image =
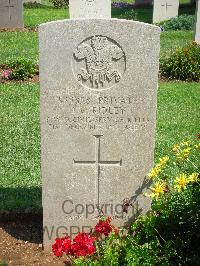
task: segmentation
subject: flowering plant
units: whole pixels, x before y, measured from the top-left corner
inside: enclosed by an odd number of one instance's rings
[[[145,193],[145,196],[149,196],[152,200],[152,210],[145,216],[140,216],[129,228],[117,230],[111,223],[112,219],[109,217],[102,217],[96,225],[90,234],[80,233],[71,241],[68,237],[57,239],[52,249],[56,256],[68,255],[70,265],[90,266],[99,265],[125,265],[129,266],[133,265],[137,266],[144,265],[198,265],[200,258],[200,246],[197,244],[200,240],[199,226],[200,222],[200,207],[199,170],[198,162],[200,143],[189,141],[183,141],[172,147],[170,154],[159,159],[147,176],[152,182],[149,192]],[[198,133],[198,140],[200,135]]]
[[[99,220],[99,221],[95,227],[95,232],[100,235],[102,234],[103,235],[106,237],[112,232],[114,231],[114,232],[117,236],[118,232],[118,228],[117,228],[112,225],[111,224],[112,218],[110,217],[106,218],[108,219],[103,218]]]
[[[2,78],[5,79],[10,79],[10,78],[12,74],[12,73],[11,69],[5,69],[7,70],[3,70],[2,73]]]
[[[161,58],[160,63],[160,68],[161,76],[168,79],[175,80],[194,81],[199,82],[200,78],[200,45],[195,42],[191,42],[193,43],[187,45],[183,47],[180,47],[170,53],[168,56]]]
[[[77,256],[77,257],[81,256],[85,256],[93,254],[96,250],[94,243],[96,240],[96,238],[91,236],[90,234],[84,233],[79,233],[74,239],[72,246],[71,245],[72,252],[71,254]],[[70,254],[70,252],[68,253]]]
[[[94,243],[96,240],[96,238],[91,236],[90,234],[84,233],[78,233],[76,237],[74,238],[73,243],[70,239],[69,236],[68,236],[61,238],[57,238],[55,241],[55,242],[52,247],[52,250],[55,256],[60,257],[64,255],[62,254],[70,255],[78,257],[81,256],[85,256],[93,254],[96,250],[95,244]]]
[[[72,242],[69,237],[70,236],[68,236],[61,238],[57,238],[52,246],[52,250],[55,256],[60,257],[62,257],[64,254],[69,256],[70,257],[83,257],[91,255],[95,253],[96,251],[96,245],[98,245],[98,241],[102,240],[102,236],[108,237],[113,231],[116,236],[118,233],[118,229],[111,225],[112,218],[110,217],[106,218],[102,217],[96,225],[92,232],[90,234],[86,233],[78,233]]]
[[[147,176],[149,179],[153,180],[153,184],[150,188],[152,194],[145,193],[145,196],[149,196],[154,199],[158,200],[158,198],[162,196],[168,192],[180,192],[186,189],[190,184],[199,182],[199,169],[195,161],[195,154],[198,149],[200,149],[200,144],[196,144],[189,141],[183,141],[173,146],[171,156],[165,156],[159,159],[159,161],[150,171]],[[173,176],[171,174],[170,168],[172,168],[177,175]],[[182,171],[183,165],[185,169],[189,169],[187,173]],[[168,171],[164,172],[167,167],[169,167]],[[171,164],[169,163],[171,160]],[[175,170],[174,168],[175,165]]]
[[[52,247],[52,250],[55,256],[60,257],[64,255],[62,254],[72,254],[71,243],[71,241],[68,236],[61,238],[57,238],[55,241],[55,242]]]
[[[124,2],[113,2],[112,4],[112,8],[134,8],[135,6],[135,4],[132,4]]]
[[[24,80],[28,78],[32,78],[34,75],[38,73],[36,64],[31,61],[31,60],[23,58],[18,58],[15,60],[9,61],[4,65],[3,66],[3,70],[2,77],[5,79]]]

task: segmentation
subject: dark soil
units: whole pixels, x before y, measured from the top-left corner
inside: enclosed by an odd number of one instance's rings
[[[42,246],[42,214],[30,214],[26,213],[20,214],[15,214],[9,213],[7,214],[0,214],[0,266],[4,261],[5,265],[11,266],[14,265],[26,265],[33,266],[31,265],[44,266],[49,266],[54,265],[61,266],[65,265],[64,262],[64,258],[57,259],[52,253],[47,253],[43,251]]]
[[[36,27],[28,27],[24,28],[6,28],[0,29],[0,32],[37,32],[38,30],[38,28]]]
[[[4,84],[16,82],[17,83],[39,83],[39,76],[38,74],[33,76],[34,77],[24,80],[15,80],[3,79],[2,76],[3,70],[0,66],[0,84]]]

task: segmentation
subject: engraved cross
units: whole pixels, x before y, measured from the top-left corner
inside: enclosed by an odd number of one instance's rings
[[[9,18],[11,21],[11,8],[13,8],[15,7],[11,5],[11,0],[9,0],[9,2],[7,6],[4,7],[7,7],[9,10]]]
[[[105,161],[101,160],[101,143],[100,143],[102,135],[94,135],[95,139],[95,160],[87,161],[82,161],[74,160],[74,164],[81,165],[93,165],[95,166],[96,178],[97,199],[98,206],[100,202],[99,197],[99,186],[101,166],[121,166],[122,164],[122,159],[118,161]]]
[[[166,7],[166,11],[169,9],[167,8],[173,5],[171,5],[166,2],[166,4],[162,4],[161,6]]]

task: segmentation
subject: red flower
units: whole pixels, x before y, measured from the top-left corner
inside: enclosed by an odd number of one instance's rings
[[[113,228],[115,235],[118,235],[119,233],[119,229],[118,228],[113,226]]]
[[[71,255],[80,256],[84,256],[92,254],[96,251],[96,247],[95,247],[94,243],[96,240],[96,238],[95,237],[91,237],[89,234],[85,233],[79,233],[74,239],[72,244],[70,239],[68,238],[70,237],[57,238],[55,243],[52,247],[52,250],[55,256],[60,257],[64,254]]]
[[[55,256],[60,257],[64,254],[62,253],[68,254],[72,254],[71,245],[71,241],[68,236],[61,238],[57,238],[54,245],[52,245],[52,250]]]
[[[100,234],[105,234],[103,235],[108,236],[111,231],[112,233],[113,227],[110,223],[112,219],[113,218],[109,217],[105,220],[99,220],[98,224],[95,227],[95,231]]]
[[[73,242],[72,247],[71,246],[73,254],[79,257],[80,256],[84,256],[93,254],[96,250],[94,243],[96,240],[96,238],[95,237],[91,237],[89,234],[85,233],[80,233],[74,238]]]

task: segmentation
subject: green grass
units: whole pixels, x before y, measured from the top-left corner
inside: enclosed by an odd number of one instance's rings
[[[18,57],[22,57],[29,58],[37,62],[38,60],[38,32],[1,32],[0,45],[0,65],[6,62],[6,60],[13,59]],[[37,26],[42,23],[50,21],[62,19],[69,18],[69,9],[54,9],[50,7],[44,8],[36,8],[24,9],[24,16],[25,26],[29,27],[33,27]],[[192,32],[166,32],[162,33],[161,40],[161,56],[168,52],[173,48],[180,45],[182,46],[186,44],[187,42],[192,40]],[[138,21],[141,21],[151,23],[152,17],[152,9],[136,9]],[[127,10],[125,9],[112,9],[112,17],[118,17]],[[191,13],[191,10],[187,8],[187,13]],[[181,10],[183,13],[183,7]]]
[[[14,83],[5,85],[1,84],[0,89],[0,118],[1,122],[0,161],[0,210],[4,209],[4,206],[7,209],[17,208],[26,209],[27,207],[36,209],[41,206],[40,172],[40,150],[39,127],[39,85],[26,85]]]
[[[39,103],[39,85],[22,84],[13,83],[9,84],[0,84],[0,114],[1,124],[0,175],[0,210],[37,210],[41,208],[41,185],[40,162]],[[200,93],[199,84],[195,83],[161,83],[159,88],[158,99],[157,132],[156,143],[156,158],[160,157],[168,152],[173,144],[184,139],[194,139],[196,134],[200,131],[200,107],[199,109]]]
[[[13,58],[22,57],[29,58],[37,63],[39,54],[38,47],[38,34],[34,32],[5,32],[1,34],[2,38],[0,40],[0,64],[7,62],[5,61]],[[183,46],[192,40],[193,33],[190,31],[172,31],[168,32],[163,32],[161,35],[161,56],[164,56],[169,53],[173,49],[178,46]]]
[[[167,83],[166,82],[160,84],[158,96],[157,128],[156,145],[156,157],[157,159],[167,152],[169,152],[173,144],[177,143],[184,139],[193,140],[198,136],[196,134],[200,132],[200,108],[199,104],[200,98],[200,88],[199,83],[172,82]]]
[[[22,57],[29,58],[37,62],[38,60],[38,32],[0,32],[0,65],[4,63],[10,59],[14,59],[18,57]],[[50,7],[44,8],[26,8],[24,11],[25,26],[32,27],[37,26],[42,23],[55,20],[64,19],[69,17],[69,13],[68,9],[54,9]],[[180,45],[181,46],[192,40],[192,32],[183,32],[166,32],[162,33],[161,38],[161,56],[165,55],[165,54],[170,52],[171,49]],[[138,20],[151,23],[152,13],[152,9],[136,9]],[[127,9],[112,9],[113,17],[118,17]],[[186,13],[192,11],[188,9]]]
[[[166,32],[163,32],[161,35],[161,49],[160,56],[163,57],[170,53],[173,50],[177,47],[182,47],[186,45],[188,43],[192,41],[193,37],[193,32],[191,31],[170,31]]]
[[[43,23],[45,23],[51,21],[59,20],[69,18],[69,10],[67,9],[63,9],[45,8],[32,8],[28,9],[25,9],[24,12],[24,22],[26,27],[30,27],[37,26]]]
[[[34,61],[38,61],[38,33],[34,32],[1,32],[0,35],[1,35],[0,42],[0,65],[4,63],[8,60],[10,59],[14,59],[21,56],[22,57],[29,58]]]
[[[0,261],[0,266],[8,266],[8,264],[6,262],[2,261]]]
[[[34,27],[46,22],[57,20],[59,20],[69,18],[69,10],[67,9],[55,9],[51,7],[48,7],[44,8],[25,8],[24,11],[24,22],[26,27]],[[152,22],[153,10],[153,8],[144,8],[140,9],[136,9],[137,17],[139,21],[150,23]],[[195,13],[195,9],[187,6],[181,6],[179,9],[179,14],[193,14]],[[125,9],[112,9],[112,17],[117,18],[122,14],[128,10],[124,8]]]
[[[146,9],[148,8],[142,8],[144,9],[139,9],[135,10],[136,16],[138,21],[144,22],[146,23],[150,23],[152,22],[153,10],[150,8]],[[120,18],[121,14],[122,15],[130,9],[122,8],[124,9],[112,9],[112,17],[115,18]]]

